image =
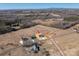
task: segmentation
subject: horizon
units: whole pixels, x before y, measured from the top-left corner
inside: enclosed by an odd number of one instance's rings
[[[55,8],[66,8],[75,9],[79,9],[79,3],[0,3],[0,10],[6,10],[19,9],[42,9]]]

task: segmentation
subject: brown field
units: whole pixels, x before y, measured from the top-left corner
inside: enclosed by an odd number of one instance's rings
[[[78,56],[79,54],[79,37],[78,39],[79,34],[75,32],[73,32],[72,28],[64,30],[51,27],[48,27],[40,25],[36,25],[36,26],[29,28],[22,29],[17,31],[12,32],[0,35],[0,55],[6,55],[19,56],[23,55],[24,56],[34,56],[32,55],[37,56],[35,55],[39,56],[43,55],[42,56],[46,54],[44,53],[42,49],[39,53],[35,54],[34,53],[29,51],[25,51],[23,47],[17,47],[20,46],[19,41],[20,40],[22,36],[29,37],[33,34],[34,34],[36,30],[40,30],[42,32],[50,32],[49,36],[53,36],[50,38],[54,39],[61,48],[65,55],[68,56],[73,56],[71,55],[76,56],[74,55]],[[55,48],[54,44],[51,43],[50,39],[49,39],[40,47],[42,48],[46,48],[49,52],[51,56],[53,55],[57,56],[58,55],[59,57],[60,54],[56,47]],[[57,35],[54,35],[55,34]]]

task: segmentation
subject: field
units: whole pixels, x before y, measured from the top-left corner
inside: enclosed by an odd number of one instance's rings
[[[79,25],[79,16],[78,14],[79,10],[72,10],[75,12],[71,13],[72,11],[70,9],[66,10],[62,9],[51,10],[45,9],[47,10],[29,10],[31,11],[25,10],[14,10],[0,11],[0,55],[3,56],[8,56],[6,55],[13,56],[48,56],[46,55],[54,56],[58,56],[62,55],[69,56],[79,56],[79,37],[78,39],[79,33],[75,32],[73,28],[78,25]],[[43,42],[45,43],[40,46],[41,50],[37,53],[35,53],[32,51],[30,50],[32,49],[27,47],[25,51],[25,49],[19,42],[22,38],[23,37],[30,37],[35,34],[36,30],[37,32],[38,30],[42,33],[46,33],[46,32],[50,33],[47,35],[51,38],[49,38],[45,41]],[[25,11],[29,11],[27,12],[25,14]],[[55,43],[58,45],[57,47],[55,44]],[[59,48],[59,49],[57,48],[58,46]],[[70,10],[70,14],[69,12]]]
[[[0,36],[0,47],[1,45],[0,50],[0,55],[46,55],[41,53],[44,53],[40,51],[39,53],[35,54],[31,53],[33,52],[29,53],[28,50],[25,52],[22,47],[19,47],[18,48],[18,44],[20,46],[19,41],[21,38],[21,36],[25,36],[28,37],[32,35],[36,30],[40,30],[44,32],[47,32],[48,31],[52,33],[54,33],[53,34],[49,34],[53,36],[54,34],[55,32],[56,35],[51,39],[54,39],[61,48],[63,51],[65,55],[71,55],[69,56],[74,55],[79,55],[78,53],[79,49],[78,50],[79,44],[78,46],[79,40],[78,38],[79,34],[75,32],[73,32],[72,28],[66,30],[62,30],[54,28],[44,26],[40,25],[38,25],[27,29],[23,29],[13,32],[1,35]],[[47,48],[48,52],[49,50],[50,55],[60,55],[59,51],[57,49],[54,45],[54,44],[51,43],[50,39],[44,43],[42,47],[45,48]],[[14,48],[16,49],[13,49]]]

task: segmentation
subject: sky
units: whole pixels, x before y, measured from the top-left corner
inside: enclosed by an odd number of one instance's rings
[[[79,8],[79,3],[0,3],[0,9],[37,9],[50,8]]]

